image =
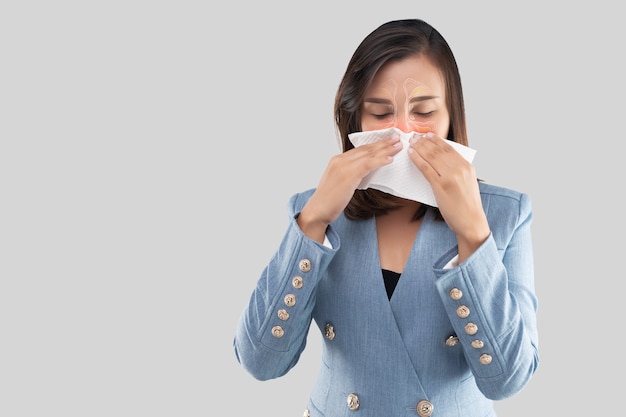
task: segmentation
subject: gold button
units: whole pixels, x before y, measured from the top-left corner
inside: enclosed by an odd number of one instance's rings
[[[490,364],[492,361],[492,356],[488,354],[483,354],[480,356],[480,360],[481,364],[486,365]]]
[[[482,340],[476,339],[471,342],[471,346],[474,348],[479,349],[483,347],[484,346],[484,342]]]
[[[463,294],[461,290],[457,288],[453,288],[450,292],[449,294],[452,299],[454,300],[458,300],[462,298]]]
[[[478,330],[478,328],[476,324],[470,322],[465,325],[465,330],[467,334],[472,335],[476,334]]]
[[[329,340],[333,340],[335,336],[334,328],[331,324],[327,323],[325,326],[324,331],[324,337]]]
[[[291,307],[292,306],[296,304],[296,298],[294,294],[287,294],[284,298],[284,302],[286,305]]]
[[[279,319],[283,320],[284,321],[288,319],[289,317],[289,313],[284,309],[280,309],[277,314],[278,314]]]
[[[303,417],[310,417],[310,413],[308,409],[305,409],[303,415]]]
[[[280,326],[274,326],[272,329],[272,333],[274,337],[279,338],[281,338],[284,334],[284,329]]]
[[[445,344],[450,347],[455,346],[459,343],[459,338],[453,334],[446,339]]]
[[[302,259],[299,263],[299,268],[302,272],[306,272],[310,271],[311,267],[311,261],[307,259]]]
[[[467,306],[463,305],[462,305],[458,307],[456,311],[457,312],[457,316],[461,318],[466,318],[469,316],[470,312],[469,308]]]
[[[417,412],[419,416],[424,417],[429,417],[433,413],[434,407],[432,403],[426,400],[421,400],[417,405]]]
[[[359,407],[359,399],[357,395],[353,393],[352,393],[348,395],[347,400],[348,408],[353,411],[357,410]]]
[[[292,286],[297,289],[300,289],[303,285],[303,281],[302,277],[298,276],[295,276],[292,280]]]

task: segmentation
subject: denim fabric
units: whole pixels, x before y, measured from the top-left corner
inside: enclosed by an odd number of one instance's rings
[[[314,190],[296,194],[289,200],[288,211],[291,221],[278,248],[263,271],[239,322],[233,343],[237,359],[251,375],[262,381],[285,375],[298,361],[310,329],[318,329],[323,337],[321,367],[306,407],[312,417],[355,416],[347,405],[347,396],[353,392],[359,396],[359,417],[416,416],[417,402],[429,400],[434,406],[433,417],[483,417],[494,415],[492,400],[501,400],[516,394],[527,384],[538,366],[537,299],[535,294],[531,230],[532,212],[530,199],[526,194],[480,182],[483,205],[492,233],[479,249],[456,267],[444,269],[445,264],[456,255],[456,238],[444,222],[436,220],[433,211],[428,211],[420,228],[406,266],[390,301],[387,297],[378,256],[375,219],[354,221],[341,217],[326,230],[332,249],[309,239],[300,230],[295,219]],[[299,262],[304,259],[310,260],[311,270],[302,271]],[[290,293],[297,300],[293,306],[285,306],[285,298]],[[287,320],[280,319],[277,312],[283,308],[290,314]],[[302,288],[293,287],[294,276],[302,277]],[[460,306],[469,311],[467,318],[457,313]],[[458,338],[456,344],[445,343],[450,336]],[[460,298],[450,297],[453,289],[462,294]],[[282,337],[276,337],[275,326],[282,328]],[[468,324],[477,331],[468,333]]]

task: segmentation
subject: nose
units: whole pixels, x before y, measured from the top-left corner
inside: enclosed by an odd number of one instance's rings
[[[396,120],[395,127],[399,129],[404,133],[408,133],[412,131],[412,128],[409,123],[406,116],[399,115]]]
[[[434,126],[432,121],[421,121],[415,120],[407,116],[398,116],[395,121],[395,127],[399,129],[405,133],[415,132],[422,133],[426,133],[434,130]]]

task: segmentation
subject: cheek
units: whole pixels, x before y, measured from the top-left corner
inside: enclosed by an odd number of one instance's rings
[[[413,120],[409,123],[410,125],[410,129],[416,132],[421,133],[425,133],[432,132],[438,136],[443,138],[447,138],[449,127],[450,121],[448,117],[438,117],[431,120]]]
[[[419,133],[436,132],[437,130],[437,125],[435,122],[431,121],[411,121],[410,124],[411,130],[412,130]]]
[[[361,119],[361,130],[364,131],[380,130],[396,126],[396,121],[395,117],[391,116],[383,120],[372,117],[367,115],[363,115]]]
[[[391,120],[393,121],[363,121],[361,124],[361,129],[362,131],[366,131],[379,130],[388,128],[396,126],[395,125],[395,121]]]

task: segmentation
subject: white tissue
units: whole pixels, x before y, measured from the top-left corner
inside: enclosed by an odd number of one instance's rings
[[[420,135],[419,133],[413,132],[406,133],[397,128],[393,127],[386,129],[353,133],[348,136],[353,145],[357,147],[390,137],[395,132],[400,135],[403,148],[399,153],[395,155],[392,163],[381,167],[373,171],[362,179],[357,189],[373,188],[399,197],[416,201],[432,206],[437,207],[437,203],[430,184],[408,156],[409,139],[414,135]],[[476,151],[468,147],[452,141],[447,141],[453,148],[470,163],[473,161]]]

